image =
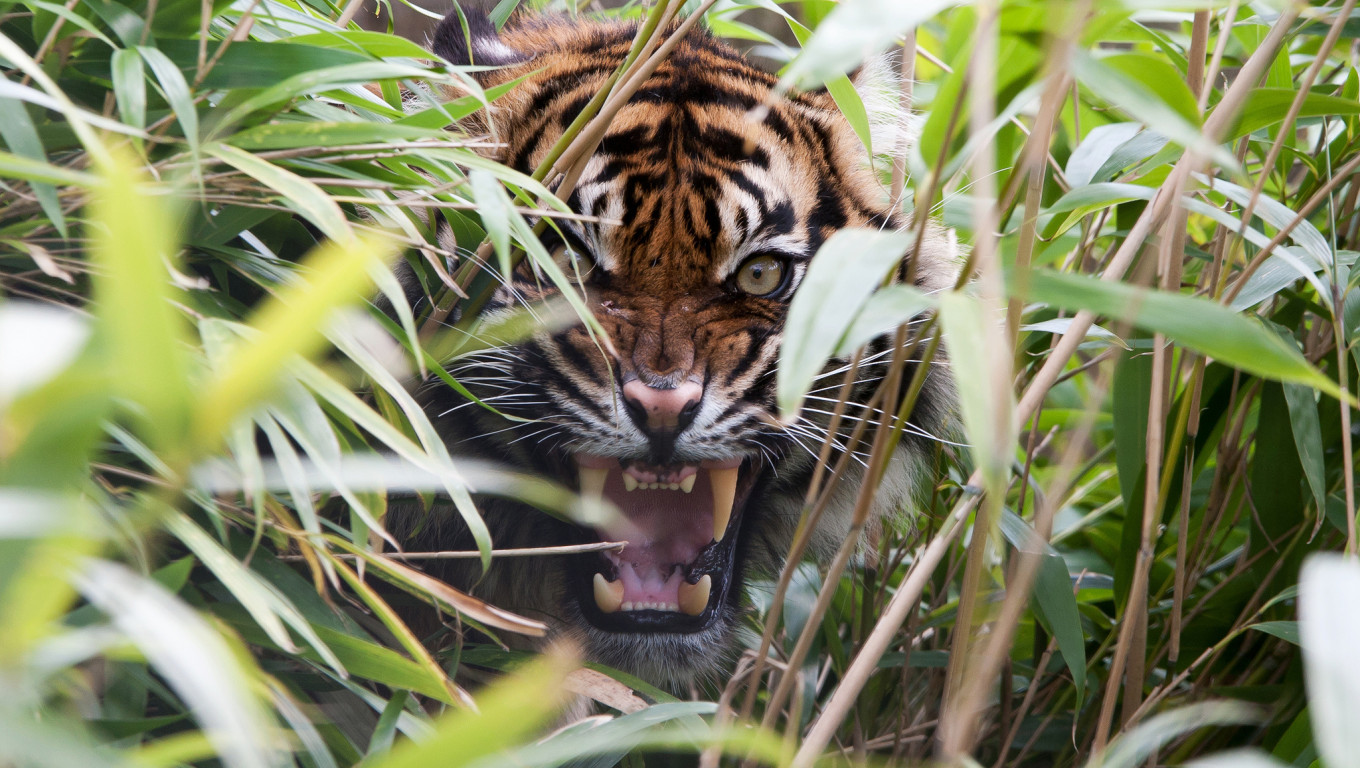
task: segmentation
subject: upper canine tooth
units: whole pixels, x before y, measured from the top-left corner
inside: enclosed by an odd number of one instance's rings
[[[594,599],[599,609],[604,613],[608,614],[618,611],[623,604],[624,587],[621,580],[613,582],[608,581],[601,573],[595,573],[593,581]]]
[[[600,468],[594,468],[579,466],[580,491],[581,495],[590,498],[601,498],[608,474],[608,469]]]
[[[697,477],[697,473],[692,474],[681,480],[678,485],[680,490],[686,493],[690,493],[693,489]]]
[[[678,606],[681,611],[690,616],[698,616],[704,611],[708,604],[711,592],[712,582],[710,575],[706,574],[699,579],[697,583],[692,585],[682,580],[679,586],[678,599]]]
[[[734,500],[738,474],[738,468],[709,469],[713,496],[713,541],[722,541],[730,520]]]
[[[625,473],[623,479],[625,491],[632,491],[636,489],[639,484],[637,480],[629,474]]]

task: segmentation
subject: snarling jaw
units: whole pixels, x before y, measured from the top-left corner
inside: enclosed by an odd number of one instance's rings
[[[820,441],[840,439],[809,418],[793,427],[775,419],[774,373],[787,309],[814,253],[838,228],[891,226],[892,218],[866,165],[862,145],[827,94],[789,96],[767,105],[774,79],[702,33],[691,33],[616,116],[567,202],[583,219],[557,222],[543,244],[556,255],[595,321],[466,358],[449,371],[480,401],[470,402],[437,382],[425,391],[426,404],[453,451],[515,464],[605,503],[619,513],[594,527],[570,525],[505,501],[487,507],[485,517],[498,547],[625,541],[623,549],[536,561],[498,561],[479,587],[492,602],[542,618],[583,641],[593,659],[663,684],[680,684],[717,673],[732,655],[743,582],[754,570],[777,571],[797,521]],[[490,24],[468,23],[474,39],[461,42],[463,26],[455,19],[436,34],[436,51],[453,62],[502,64],[483,85],[528,77],[494,107],[483,126],[506,144],[502,160],[524,172],[539,164],[571,121],[628,52],[636,28],[537,19],[497,36]],[[494,298],[492,311],[530,302],[563,290],[525,264]],[[824,516],[822,538],[833,543],[846,529],[850,510],[834,503]],[[865,398],[876,380],[868,367],[853,396]],[[925,280],[945,279],[926,263],[917,273]],[[901,503],[901,493],[884,495],[888,509]],[[429,539],[419,544],[451,549],[450,541]],[[451,566],[446,578],[471,582]]]
[[[606,498],[622,512],[615,521],[597,530],[603,539],[628,542],[622,552],[605,551],[587,585],[593,601],[582,600],[584,614],[595,625],[612,631],[691,630],[712,620],[714,604],[721,604],[731,584],[734,536],[729,540],[741,462],[713,462],[656,466],[586,454],[576,454],[582,496]]]

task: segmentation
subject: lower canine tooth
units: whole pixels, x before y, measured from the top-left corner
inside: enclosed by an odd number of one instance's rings
[[[696,473],[688,476],[679,482],[678,486],[681,491],[688,493],[692,492],[697,476],[697,471]]]
[[[710,478],[713,496],[713,541],[720,541],[724,538],[730,519],[735,496],[738,473],[738,469],[734,468],[714,469],[710,470]]]
[[[623,604],[623,595],[624,589],[622,581],[609,582],[601,573],[595,573],[593,581],[594,598],[598,608],[606,615],[618,611]]]
[[[625,473],[623,476],[623,480],[625,491],[634,491],[638,486],[638,481],[633,477]]]
[[[697,583],[692,585],[687,582],[682,581],[679,587],[678,597],[679,601],[679,609],[686,614],[692,616],[699,616],[706,609],[710,597],[712,582],[710,575],[706,574],[701,577]]]
[[[601,468],[589,468],[583,466],[579,468],[580,490],[581,496],[597,499],[603,496],[603,491],[608,475],[608,470]]]

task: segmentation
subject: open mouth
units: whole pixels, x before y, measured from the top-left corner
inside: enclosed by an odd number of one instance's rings
[[[580,557],[575,582],[582,613],[589,622],[602,629],[619,632],[697,632],[712,624],[729,595],[735,578],[734,561],[741,511],[754,485],[755,473],[743,459],[719,460],[657,466],[631,460],[579,453],[575,457],[582,495],[606,499],[621,511],[621,517],[593,531],[603,541],[627,541],[625,549]]]

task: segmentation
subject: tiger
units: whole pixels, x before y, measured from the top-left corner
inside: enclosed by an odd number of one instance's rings
[[[835,232],[848,228],[899,228],[905,224],[873,168],[865,146],[825,90],[773,94],[778,79],[696,24],[616,114],[566,203],[579,217],[545,229],[544,244],[575,279],[596,324],[542,329],[526,341],[461,358],[448,370],[477,400],[432,377],[420,390],[422,405],[454,455],[494,460],[612,504],[621,514],[596,526],[572,523],[506,499],[484,499],[480,507],[497,549],[627,541],[622,550],[533,558],[496,558],[487,572],[449,559],[432,567],[432,574],[500,606],[549,623],[553,635],[572,638],[591,660],[672,689],[715,678],[739,652],[745,584],[780,572],[796,529],[823,440],[843,448],[855,411],[836,436],[827,433],[826,408],[809,407],[793,426],[777,419],[775,384],[783,324],[813,255]],[[467,7],[449,13],[433,34],[432,51],[451,64],[469,66],[484,89],[523,79],[462,128],[494,137],[497,160],[520,172],[531,173],[629,53],[639,22],[520,13],[498,30],[486,13]],[[929,369],[903,439],[872,502],[874,519],[901,516],[929,471],[932,440],[950,417],[952,387],[945,364]],[[396,526],[408,551],[466,548],[472,540],[457,515],[425,511],[403,515]],[[811,540],[810,554],[825,561],[845,540],[864,468],[852,461]],[[955,279],[953,246],[936,226],[914,252],[914,280],[924,291],[941,291]],[[522,265],[483,310],[493,314],[554,296],[559,290]],[[851,400],[867,400],[893,351],[884,339],[865,358]],[[835,393],[847,361],[830,363],[819,391]],[[890,99],[888,125],[902,125],[896,100]]]

